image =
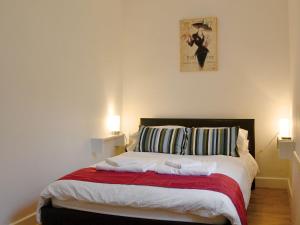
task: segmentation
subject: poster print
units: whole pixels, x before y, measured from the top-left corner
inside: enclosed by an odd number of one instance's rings
[[[218,67],[217,60],[217,17],[204,17],[200,18],[180,20],[180,68],[181,72],[211,71],[216,71]]]

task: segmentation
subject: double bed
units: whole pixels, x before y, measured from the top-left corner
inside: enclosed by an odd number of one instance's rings
[[[195,224],[199,225],[216,224],[238,224],[233,217],[237,213],[233,210],[232,203],[222,193],[206,190],[183,189],[137,185],[113,184],[97,184],[90,182],[67,180],[63,180],[50,185],[45,190],[38,211],[38,220],[44,225],[71,225],[130,224],[157,224],[161,225],[168,224],[185,224],[190,225]],[[239,157],[215,156],[206,156],[205,161],[215,162],[219,165],[216,172],[227,175],[236,180],[240,187],[246,207],[248,206],[251,192],[251,182],[252,184],[252,189],[256,187],[253,179],[257,172],[256,163],[252,161],[255,156],[255,146],[254,123],[254,119],[178,119],[156,118],[142,118],[140,122],[141,126],[159,126],[172,125],[190,127],[228,127],[237,126],[248,131],[249,149],[249,153]],[[154,153],[128,152],[123,155],[127,157],[138,157],[145,158],[149,160],[162,160],[166,154]],[[182,157],[177,155],[168,155],[169,158],[176,159]],[[202,156],[187,156],[194,160]],[[223,200],[221,203],[217,201],[210,201],[218,198]],[[64,193],[68,189],[68,194]]]

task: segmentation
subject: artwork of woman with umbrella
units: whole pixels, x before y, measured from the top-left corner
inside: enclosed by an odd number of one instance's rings
[[[195,19],[189,20],[185,20],[181,21],[181,71],[190,71],[215,70],[217,69],[216,42],[216,17],[209,17],[207,18]]]

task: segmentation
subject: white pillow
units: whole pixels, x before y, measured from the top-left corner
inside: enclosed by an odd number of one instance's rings
[[[249,152],[249,147],[248,132],[247,130],[240,128],[239,131],[238,135],[237,144],[238,150],[240,154],[247,153]]]
[[[239,135],[241,139],[242,138],[245,140],[249,139],[248,138],[248,131],[244,129],[240,128],[239,127],[239,132],[238,137]]]
[[[249,140],[248,140],[244,142],[242,146],[238,147],[238,151],[240,155],[242,155],[248,153],[249,153]]]
[[[129,136],[129,142],[126,147],[126,150],[129,151],[134,151],[136,147],[138,141],[139,133],[140,132],[136,132],[130,135]]]

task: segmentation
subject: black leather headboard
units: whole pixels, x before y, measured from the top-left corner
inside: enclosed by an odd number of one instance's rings
[[[249,147],[249,151],[251,155],[255,158],[255,120],[253,119],[198,119],[192,118],[194,119],[184,118],[141,118],[140,121],[140,125],[149,126],[175,125],[190,127],[223,127],[238,126],[248,131]]]

